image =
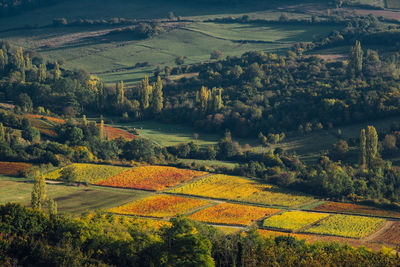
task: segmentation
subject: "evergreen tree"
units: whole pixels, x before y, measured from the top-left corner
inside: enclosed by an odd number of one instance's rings
[[[158,76],[157,79],[157,81],[154,88],[152,102],[152,106],[153,112],[154,114],[158,114],[162,112],[163,106],[163,93],[162,88],[163,90],[163,84],[160,76]]]

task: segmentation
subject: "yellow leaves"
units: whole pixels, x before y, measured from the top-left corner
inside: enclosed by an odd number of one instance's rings
[[[163,190],[169,187],[177,185],[183,182],[189,181],[196,177],[198,177],[206,174],[205,172],[201,172],[171,167],[159,166],[145,166],[143,167],[138,167],[132,170],[126,171],[108,179],[103,180],[96,183],[99,185],[127,188],[141,189],[158,191]]]
[[[260,219],[266,216],[279,212],[279,209],[273,209],[257,207],[245,205],[232,204],[228,203],[221,203],[221,204],[201,210],[189,216],[190,219],[196,220],[204,222],[221,224],[244,225],[248,225],[252,222]]]
[[[106,165],[88,164],[84,164],[79,163],[75,164],[72,164],[73,168],[74,166],[78,181],[85,181],[93,183],[94,182],[110,177],[129,169],[130,168],[116,166]],[[62,168],[55,171],[49,173],[45,175],[45,179],[51,179],[55,180],[61,178],[61,172]]]
[[[242,178],[225,175],[213,175],[171,190],[170,192],[191,195],[231,200],[253,203],[271,205],[290,206],[294,206],[307,203],[313,201],[313,198],[305,196],[279,192],[278,190],[270,185],[257,183],[257,182]]]
[[[310,233],[323,234],[341,236],[345,237],[360,238],[370,235],[374,232],[385,223],[385,219],[368,217],[361,216],[343,215],[337,214],[331,216],[306,230]]]
[[[282,214],[272,216],[264,221],[263,226],[266,227],[276,228],[290,230],[294,231],[299,230],[304,227],[308,225],[316,222],[329,216],[329,214],[318,213],[314,213],[299,211],[290,211]]]
[[[208,201],[189,198],[175,196],[169,195],[155,195],[157,196],[152,196],[118,207],[110,209],[110,212],[117,213],[117,214],[134,215],[157,217],[168,217],[187,213],[195,209],[206,205],[210,203]]]

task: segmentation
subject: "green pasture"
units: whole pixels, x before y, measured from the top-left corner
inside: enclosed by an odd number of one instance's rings
[[[206,160],[188,159],[178,159],[179,162],[184,162],[182,163],[190,164],[194,163],[199,165],[212,166],[225,167],[231,169],[235,168],[236,164],[233,162],[222,161],[216,160]]]
[[[96,209],[106,209],[126,203],[143,197],[148,195],[148,192],[131,190],[108,188],[92,186],[86,187],[69,186],[61,184],[47,184],[47,196],[55,200],[58,205],[59,212],[81,213],[85,211],[92,211]],[[25,205],[30,205],[31,193],[33,184],[31,179],[0,176],[0,204],[4,204],[10,202],[16,202]]]
[[[187,29],[217,38],[234,41],[266,42],[273,42],[284,45],[285,44],[291,44],[295,42],[310,42],[314,40],[314,37],[321,36],[325,36],[334,30],[339,30],[339,26],[311,25],[292,25],[276,24],[266,25],[234,23],[198,23],[189,25]]]

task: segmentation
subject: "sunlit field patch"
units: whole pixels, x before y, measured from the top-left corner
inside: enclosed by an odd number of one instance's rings
[[[360,238],[365,237],[373,233],[380,227],[385,223],[385,219],[376,218],[360,216],[344,215],[337,214],[339,215],[333,215],[326,219],[321,221],[315,225],[304,231],[306,232],[318,234],[323,234],[341,236],[345,237]]]
[[[201,200],[176,196],[168,195],[155,195],[157,196],[152,196],[118,207],[110,209],[109,211],[114,213],[128,215],[135,215],[157,217],[169,217],[174,216],[179,214],[183,214],[187,213],[196,209],[210,204],[210,202],[205,200]]]
[[[225,203],[221,203],[221,204],[201,210],[189,216],[190,219],[196,220],[209,223],[223,224],[244,225],[248,225],[254,221],[258,220],[266,216],[279,212],[279,209],[275,209],[256,207],[252,206],[235,204]]]
[[[117,166],[107,165],[88,164],[77,163],[67,166],[68,168],[72,166],[76,175],[77,181],[93,183],[113,176],[118,174],[131,168]],[[51,179],[55,180],[61,178],[61,172],[63,168],[56,170],[45,175],[44,175],[46,179]]]
[[[146,166],[144,167],[139,167],[121,173],[115,176],[98,182],[97,185],[111,186],[116,187],[139,189],[151,190],[158,191],[166,189],[166,188],[178,185],[183,182],[191,181],[194,178],[207,174],[206,172],[192,171],[192,170],[173,168],[175,167],[155,166]]]
[[[212,175],[191,183],[185,184],[180,187],[171,190],[171,192],[176,193],[199,196],[239,201],[251,203],[282,206],[294,206],[312,202],[313,198],[306,196],[280,192],[277,188],[270,185],[262,184],[243,178],[225,175]]]
[[[329,216],[329,214],[318,213],[314,213],[298,211],[291,211],[276,215],[271,217],[264,220],[263,226],[268,227],[296,231],[308,225],[316,222]]]

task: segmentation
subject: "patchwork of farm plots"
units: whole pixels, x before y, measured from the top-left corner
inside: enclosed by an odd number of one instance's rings
[[[317,200],[312,197],[292,192],[281,190],[277,187],[260,183],[246,178],[202,172],[165,166],[144,166],[135,168],[92,164],[72,164],[75,173],[78,181],[84,181],[105,187],[94,187],[112,190],[125,190],[125,194],[135,191],[138,197],[133,197],[106,207],[109,212],[120,215],[143,216],[137,219],[139,224],[151,228],[159,228],[164,225],[170,225],[167,219],[181,214],[186,215],[191,219],[211,224],[224,225],[230,228],[229,232],[234,232],[251,225],[263,225],[260,234],[267,236],[289,235],[314,242],[320,238],[329,237],[352,241],[362,242],[367,237],[377,244],[388,244],[395,245],[400,243],[398,236],[400,225],[396,220],[392,222],[380,217],[399,218],[399,213],[366,206],[347,203],[325,202],[316,207],[314,203],[310,211],[296,211],[296,206],[306,207]],[[0,162],[0,174],[15,175],[21,170],[33,166],[25,163]],[[48,179],[60,179],[64,167],[44,175]],[[62,205],[67,205],[66,200],[57,200]],[[160,218],[158,220],[149,220],[148,217]],[[168,189],[164,194],[156,193]],[[69,210],[65,206],[60,209]],[[362,213],[367,216],[357,216]],[[350,213],[345,215],[341,213]]]
[[[117,175],[104,180],[100,181],[95,184],[100,185],[118,187],[159,191],[163,190],[169,187],[175,186],[180,184],[180,183],[189,181],[197,177],[207,174],[206,172],[201,172],[171,167],[155,166],[147,166],[143,167],[139,167],[120,173]]]
[[[175,216],[179,214],[184,214],[202,207],[210,204],[209,201],[183,197],[167,195],[155,195],[157,196],[152,196],[118,207],[110,209],[109,211],[117,214],[136,215],[156,217],[161,217],[159,218]]]
[[[209,223],[221,224],[244,225],[248,225],[255,221],[280,211],[279,209],[275,209],[256,207],[252,206],[235,204],[226,203],[222,203],[215,206],[210,207],[199,211],[189,216],[190,219],[196,220]]]
[[[315,200],[311,197],[299,194],[289,193],[285,193],[270,185],[262,184],[246,179],[232,176],[222,175],[212,175],[197,181],[183,185],[170,191],[171,193],[175,193],[213,198],[218,199],[223,199],[249,203],[261,204],[273,206],[282,206],[291,207],[306,204],[314,201]]]
[[[31,167],[33,165],[28,163],[9,162],[0,162],[0,174],[5,175],[16,175],[21,171]]]

